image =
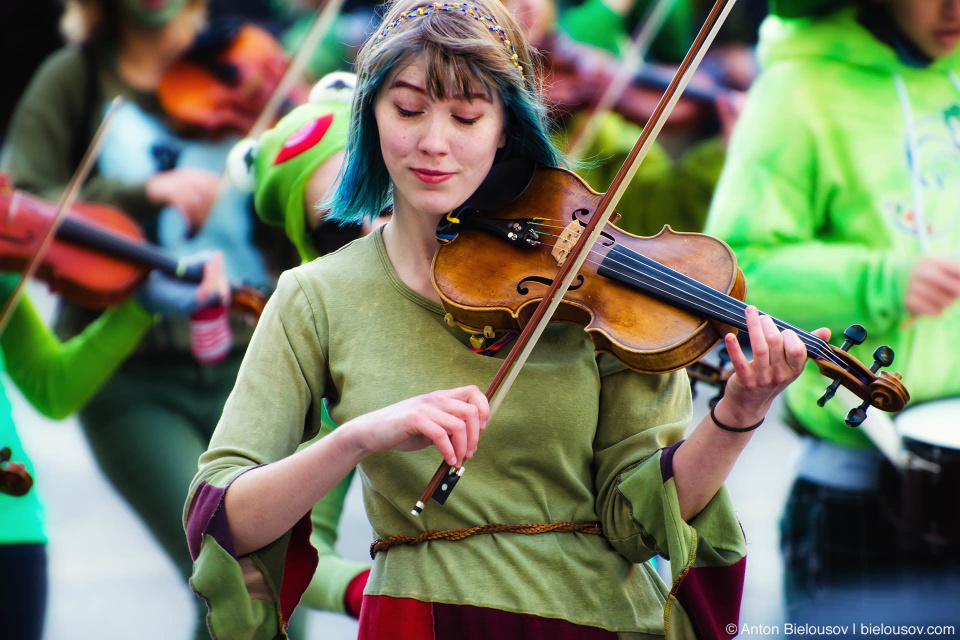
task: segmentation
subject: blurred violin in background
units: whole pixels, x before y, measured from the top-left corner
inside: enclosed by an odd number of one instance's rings
[[[47,283],[51,290],[69,302],[90,308],[101,309],[121,302],[131,295],[151,270],[156,269],[190,282],[200,283],[203,275],[202,264],[186,265],[157,246],[147,242],[138,224],[123,212],[107,205],[91,203],[75,203],[63,220],[36,273],[36,277]],[[0,270],[17,272],[22,270],[36,251],[37,241],[54,216],[56,208],[53,204],[12,188],[6,178],[0,174]],[[266,298],[262,292],[247,285],[231,286],[231,309],[254,319],[258,319]]]
[[[607,51],[576,42],[558,33],[548,35],[541,45],[544,56],[544,95],[556,118],[591,107],[598,102],[618,71],[621,61]],[[747,89],[755,73],[752,53],[742,47],[729,47],[715,52],[704,63],[704,68],[694,76],[664,125],[665,130],[675,132],[690,130],[716,121],[715,105],[718,100]],[[671,65],[644,63],[630,78],[622,93],[613,104],[612,110],[629,122],[642,126],[649,120],[663,92],[669,85],[675,70]]]
[[[198,37],[193,47],[180,59],[168,67],[157,88],[157,96],[174,129],[185,135],[215,138],[225,135],[247,135],[280,83],[290,62],[279,41],[269,32],[254,24],[225,20],[215,24]],[[287,99],[295,103],[305,102],[308,94],[307,86],[298,86]]]

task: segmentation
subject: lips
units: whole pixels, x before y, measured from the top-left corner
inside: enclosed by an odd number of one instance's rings
[[[954,39],[960,37],[960,26],[957,27],[938,29],[933,33],[938,39],[947,40]]]
[[[411,171],[422,181],[429,184],[438,184],[448,179],[454,175],[453,173],[424,168],[411,168]]]

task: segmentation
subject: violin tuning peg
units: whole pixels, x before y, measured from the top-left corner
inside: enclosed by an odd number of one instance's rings
[[[12,455],[12,452],[9,446],[5,446],[0,449],[0,462],[5,462],[11,459]]]
[[[882,345],[875,350],[873,355],[874,359],[874,363],[870,368],[873,373],[875,373],[882,367],[889,367],[892,363],[894,359],[894,352],[888,345]]]
[[[854,324],[847,327],[843,333],[845,340],[838,349],[845,352],[849,350],[851,346],[863,344],[867,336],[867,332],[862,325]],[[818,406],[824,407],[827,401],[833,398],[840,385],[840,380],[834,380],[826,389],[823,395],[817,402]],[[875,353],[875,357],[880,352],[879,348]],[[892,350],[890,357],[892,362]]]
[[[866,418],[866,413],[869,402],[865,402],[858,407],[851,409],[846,416],[845,421],[848,426],[856,428],[862,424]]]
[[[848,351],[851,346],[863,344],[867,336],[867,332],[861,325],[853,324],[846,328],[843,333],[845,339],[840,348],[843,351]]]
[[[824,407],[827,401],[833,398],[840,385],[840,380],[834,380],[826,389],[822,397],[818,399],[817,403],[819,407]]]

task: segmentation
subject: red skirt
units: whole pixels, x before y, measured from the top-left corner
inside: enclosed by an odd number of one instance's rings
[[[484,640],[492,638],[496,640],[617,640],[617,633],[595,627],[579,625],[560,619],[544,618],[528,614],[521,614],[477,606],[422,602],[414,599],[383,596],[364,596],[360,618],[359,640]]]

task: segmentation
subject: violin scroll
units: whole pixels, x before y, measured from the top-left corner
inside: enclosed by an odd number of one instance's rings
[[[9,447],[5,446],[0,449],[0,492],[13,496],[18,497],[22,496],[28,493],[33,484],[33,478],[26,469],[24,464],[10,461],[13,453]]]
[[[884,344],[874,351],[874,363],[868,368],[848,353],[849,346],[862,344],[866,337],[866,330],[861,325],[852,325],[844,331],[845,340],[839,348],[831,345],[831,353],[842,361],[845,366],[840,368],[836,363],[818,358],[814,359],[821,373],[833,381],[827,388],[824,394],[818,401],[818,405],[822,407],[830,400],[840,386],[847,388],[863,401],[860,406],[850,410],[845,420],[850,427],[857,427],[865,420],[867,407],[872,406],[886,412],[900,412],[909,400],[909,394],[902,383],[900,374],[883,371],[876,375],[881,368],[889,367],[894,359],[894,351]]]

